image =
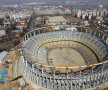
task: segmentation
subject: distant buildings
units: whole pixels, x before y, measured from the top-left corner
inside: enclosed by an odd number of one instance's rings
[[[4,9],[2,10],[0,10],[0,18],[5,18],[7,15],[11,18],[9,19],[13,19],[15,16],[15,14],[22,14],[23,16],[23,18],[27,18],[31,16],[33,12],[30,8],[30,10],[28,9],[23,9],[18,11],[18,10],[11,11],[7,9],[6,10]]]
[[[39,15],[62,15],[71,14],[71,10],[69,9],[56,7],[54,6],[50,6],[52,7],[38,7],[34,9],[36,14]]]
[[[91,20],[93,17],[101,17],[99,16],[104,17],[108,15],[108,11],[104,9],[102,10],[94,10],[96,9],[92,10],[87,10],[89,9],[85,10],[73,9],[72,11],[73,15],[77,17],[78,18]]]
[[[1,7],[4,8],[18,8],[18,5],[16,4],[0,4],[0,9]]]
[[[47,20],[45,17],[45,24],[48,25],[66,25],[66,24],[68,21],[62,16],[54,16],[50,17],[47,17]]]

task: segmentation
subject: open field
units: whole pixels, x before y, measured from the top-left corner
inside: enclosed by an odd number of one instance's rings
[[[12,41],[6,41],[8,42],[0,43],[0,51],[6,50],[7,51],[8,51],[15,46],[13,45]]]

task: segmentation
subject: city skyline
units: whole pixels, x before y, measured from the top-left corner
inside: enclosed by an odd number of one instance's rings
[[[105,2],[108,0],[94,0],[96,1],[92,0],[0,0],[1,5],[2,4],[3,4],[7,3],[5,4],[13,3],[20,3],[33,2],[55,2],[59,1],[60,2],[69,1],[73,1],[86,2],[84,1],[89,2],[94,2],[92,1],[96,2],[97,1],[102,2],[106,1]]]

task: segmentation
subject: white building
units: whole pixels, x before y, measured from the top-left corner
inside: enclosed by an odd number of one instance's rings
[[[0,37],[1,37],[5,35],[6,35],[6,30],[0,30]]]
[[[48,25],[66,25],[66,22],[69,22],[62,16],[54,16],[52,17],[48,17]]]

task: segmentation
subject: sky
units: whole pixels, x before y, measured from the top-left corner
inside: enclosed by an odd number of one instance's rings
[[[42,2],[45,1],[46,2],[46,1],[51,1],[52,2],[52,1],[76,1],[76,0],[0,0],[0,3],[22,3],[22,2],[33,2],[33,1],[39,1],[39,2]],[[84,1],[84,0],[80,0],[80,1]],[[79,1],[79,0],[78,0]]]
[[[0,0],[0,3],[17,3],[28,2],[39,1],[37,2],[41,1],[39,2],[48,1],[54,1],[52,0]]]
[[[39,1],[41,2],[46,1],[44,2],[48,1],[52,1],[50,2],[55,1],[108,1],[106,0],[0,0],[0,3],[19,3],[28,2]]]

